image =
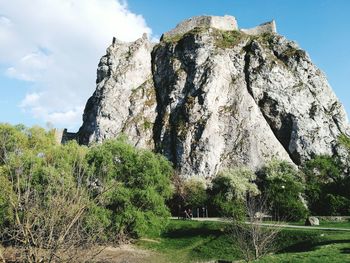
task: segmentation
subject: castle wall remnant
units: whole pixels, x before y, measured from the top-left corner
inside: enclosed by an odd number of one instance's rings
[[[213,28],[225,31],[239,30],[244,33],[250,35],[259,35],[265,33],[277,33],[276,24],[274,20],[262,24],[256,27],[248,29],[239,29],[235,17],[226,15],[227,16],[201,16],[193,17],[184,21],[180,23],[173,29],[163,34],[162,38],[171,38],[176,36],[180,36],[196,28],[205,28],[203,27]]]
[[[225,15],[227,16],[220,17],[222,16],[201,16],[193,17],[184,21],[180,23],[172,30],[163,34],[163,38],[170,38],[175,36],[182,35],[190,31],[195,28],[200,27],[208,27],[226,31],[233,30],[238,30],[238,26],[235,17]]]
[[[68,142],[69,141],[78,139],[77,138],[77,133],[68,132],[68,130],[66,129],[55,129],[54,134],[55,134],[55,138],[56,142],[60,144],[64,144]]]
[[[272,21],[264,23],[256,27],[249,29],[240,29],[240,31],[246,34],[251,35],[259,35],[265,33],[277,33],[276,24],[274,20],[272,20]]]

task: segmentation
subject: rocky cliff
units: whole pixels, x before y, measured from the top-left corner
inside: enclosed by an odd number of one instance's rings
[[[212,177],[220,170],[228,167],[245,165],[256,169],[272,158],[284,159],[297,165],[317,154],[339,154],[340,150],[337,139],[340,134],[350,134],[346,113],[328,84],[325,76],[311,61],[307,53],[299,48],[297,44],[277,34],[274,21],[253,29],[238,30],[237,25],[231,30],[219,18],[207,19],[211,24],[215,21],[215,27],[203,23],[206,19],[197,19],[202,22],[197,26],[177,25],[182,31],[177,35],[176,30],[164,35],[159,43],[153,44],[145,36],[131,43],[124,43],[114,40],[99,64],[97,74],[97,88],[92,97],[88,100],[83,117],[83,124],[77,135],[80,143],[87,144],[115,137],[122,133],[126,134],[134,145],[152,149],[165,155],[186,176]],[[187,32],[182,32],[184,28],[189,28]]]

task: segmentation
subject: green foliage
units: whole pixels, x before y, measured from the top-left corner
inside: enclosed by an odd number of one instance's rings
[[[104,242],[109,240],[110,236],[108,232],[109,227],[111,224],[111,216],[112,212],[110,210],[103,207],[93,202],[91,202],[87,210],[86,216],[84,218],[84,222],[85,230],[88,234],[96,232],[100,233],[98,236],[98,241],[100,241]]]
[[[282,219],[293,221],[297,221],[306,217],[308,213],[308,211],[302,202],[301,196],[304,192],[304,188],[303,179],[300,173],[290,164],[284,161],[278,161],[274,160],[269,163],[262,171],[261,173],[263,181],[262,190],[267,199],[267,200],[271,207],[271,212],[273,216]]]
[[[165,200],[171,196],[172,192],[170,181],[172,170],[170,163],[161,156],[145,150],[138,150],[128,144],[122,139],[117,140],[107,141],[103,144],[93,146],[87,156],[88,163],[92,168],[92,172],[97,179],[101,181],[104,186],[105,196],[102,201],[104,207],[110,211],[107,219],[111,221],[110,228],[111,232],[121,235],[130,235],[137,238],[154,229],[158,229],[158,233],[165,224],[169,215],[168,209],[165,205]]]
[[[207,202],[207,195],[205,182],[200,180],[192,179],[190,179],[184,183],[185,201],[185,206],[189,206],[193,208],[206,206]]]
[[[256,195],[260,193],[255,183],[253,183],[256,177],[254,173],[251,170],[244,168],[240,169],[231,169],[220,173],[213,179],[212,183],[212,187],[210,191],[210,200],[212,205],[214,209],[218,211],[220,215],[225,216],[233,216],[239,218],[245,215],[244,208],[246,194]]]
[[[19,128],[12,126],[8,124],[0,124],[0,165],[2,165],[6,162],[9,153],[20,152],[27,144],[28,143],[28,139],[25,135],[21,130],[21,128]]]
[[[166,224],[169,213],[164,201],[172,195],[170,179],[172,168],[170,164],[164,157],[145,150],[138,150],[130,145],[123,139],[113,140],[100,145],[95,145],[90,148],[78,145],[74,140],[64,145],[56,143],[53,131],[47,131],[38,127],[28,128],[22,126],[14,127],[3,123],[0,127],[0,186],[2,190],[0,194],[0,227],[15,228],[13,211],[18,211],[23,202],[24,193],[29,192],[31,197],[23,215],[23,220],[28,216],[38,214],[38,221],[32,224],[39,229],[40,217],[46,211],[49,218],[51,210],[59,205],[64,208],[64,204],[72,206],[71,211],[75,209],[83,209],[82,218],[84,233],[92,236],[98,231],[98,240],[104,241],[114,240],[120,236],[127,237],[131,236],[138,237],[150,231],[159,233]],[[66,212],[61,218],[66,218],[70,215]],[[98,186],[91,184],[97,180]],[[57,214],[61,213],[58,207]]]
[[[347,149],[350,151],[350,137],[349,137],[344,134],[343,134],[339,136],[339,140],[340,144],[341,144]]]
[[[215,39],[215,43],[217,47],[222,48],[231,48],[237,45],[244,39],[248,37],[246,34],[237,30],[230,31],[214,30],[213,34],[214,34]]]
[[[22,125],[12,126],[8,124],[0,124],[0,186],[2,190],[0,193],[0,226],[9,226],[13,221],[13,210],[19,201],[15,194],[16,190],[21,189],[29,182],[31,187],[35,188],[38,193],[43,194],[43,189],[46,189],[49,183],[48,178],[56,169],[62,169],[63,162],[59,163],[49,156],[56,152],[54,136],[53,132],[48,132],[43,129],[38,127],[28,128]],[[18,186],[12,183],[18,181]],[[61,173],[59,176],[62,177]]]
[[[350,194],[348,190],[350,187],[350,178],[343,175],[344,168],[342,166],[341,162],[334,158],[329,156],[316,156],[315,158],[305,163],[303,168],[306,179],[306,193],[310,209],[314,215],[346,215],[350,214]]]
[[[53,131],[47,131],[38,127],[26,128],[22,126],[12,127],[8,125],[0,125],[0,138],[2,161],[0,165],[0,221],[0,239],[8,245],[20,247],[20,251],[26,262],[50,262],[52,255],[61,249],[70,249],[83,241],[87,245],[95,236],[95,231],[90,231],[88,236],[82,223],[87,213],[86,212],[93,202],[89,199],[88,190],[83,183],[89,174],[85,156],[88,148],[79,146],[76,142],[71,142],[65,145],[56,144]]]
[[[13,223],[13,211],[12,211],[10,202],[11,200],[15,200],[15,197],[11,189],[11,183],[5,175],[3,171],[1,169],[0,171],[0,185],[1,189],[0,194],[0,228],[3,228]]]
[[[145,118],[143,125],[144,130],[148,130],[152,129],[153,125],[153,123],[146,119]]]

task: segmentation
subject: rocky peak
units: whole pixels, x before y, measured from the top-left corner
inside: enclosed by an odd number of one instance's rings
[[[133,142],[142,147],[147,147],[153,144],[150,136],[152,121],[155,117],[155,94],[153,83],[151,68],[151,52],[154,46],[144,33],[143,37],[134,42],[126,43],[119,41],[114,38],[112,45],[108,47],[106,55],[102,57],[99,63],[97,71],[96,90],[92,96],[88,101],[85,108],[83,118],[83,124],[78,133],[78,141],[83,144],[88,144],[95,141],[98,142],[115,137],[122,133],[127,133],[129,137],[134,136]],[[143,137],[150,137],[145,141]]]
[[[126,134],[134,145],[153,149],[165,155],[184,176],[212,177],[219,171],[228,167],[243,166],[258,168],[272,158],[282,159],[297,165],[317,154],[337,154],[340,150],[337,139],[340,134],[350,135],[348,123],[344,109],[331,89],[324,75],[311,61],[307,53],[299,48],[297,44],[277,34],[274,21],[249,30],[239,30],[232,17],[203,17],[188,20],[180,24],[172,31],[165,33],[158,44],[151,43],[145,36],[131,43],[124,43],[114,40],[99,64],[97,74],[97,88],[92,97],[88,100],[83,117],[83,124],[77,135],[80,142],[86,144],[115,137],[122,133]]]

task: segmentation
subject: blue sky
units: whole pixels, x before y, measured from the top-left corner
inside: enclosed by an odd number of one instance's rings
[[[182,20],[195,15],[235,15],[241,28],[252,27],[275,18],[279,33],[296,42],[309,53],[314,63],[326,74],[331,85],[350,114],[350,85],[348,79],[350,75],[350,0],[195,0],[129,0],[125,3],[112,0],[32,0],[28,5],[24,0],[0,1],[0,122],[21,123],[28,125],[38,124],[45,126],[45,123],[50,122],[59,127],[67,127],[74,130],[79,127],[84,104],[95,88],[94,80],[97,64],[113,36],[129,41],[135,39],[144,32],[152,33],[152,37],[158,37],[164,32],[169,30]],[[37,9],[46,14],[37,16]]]

